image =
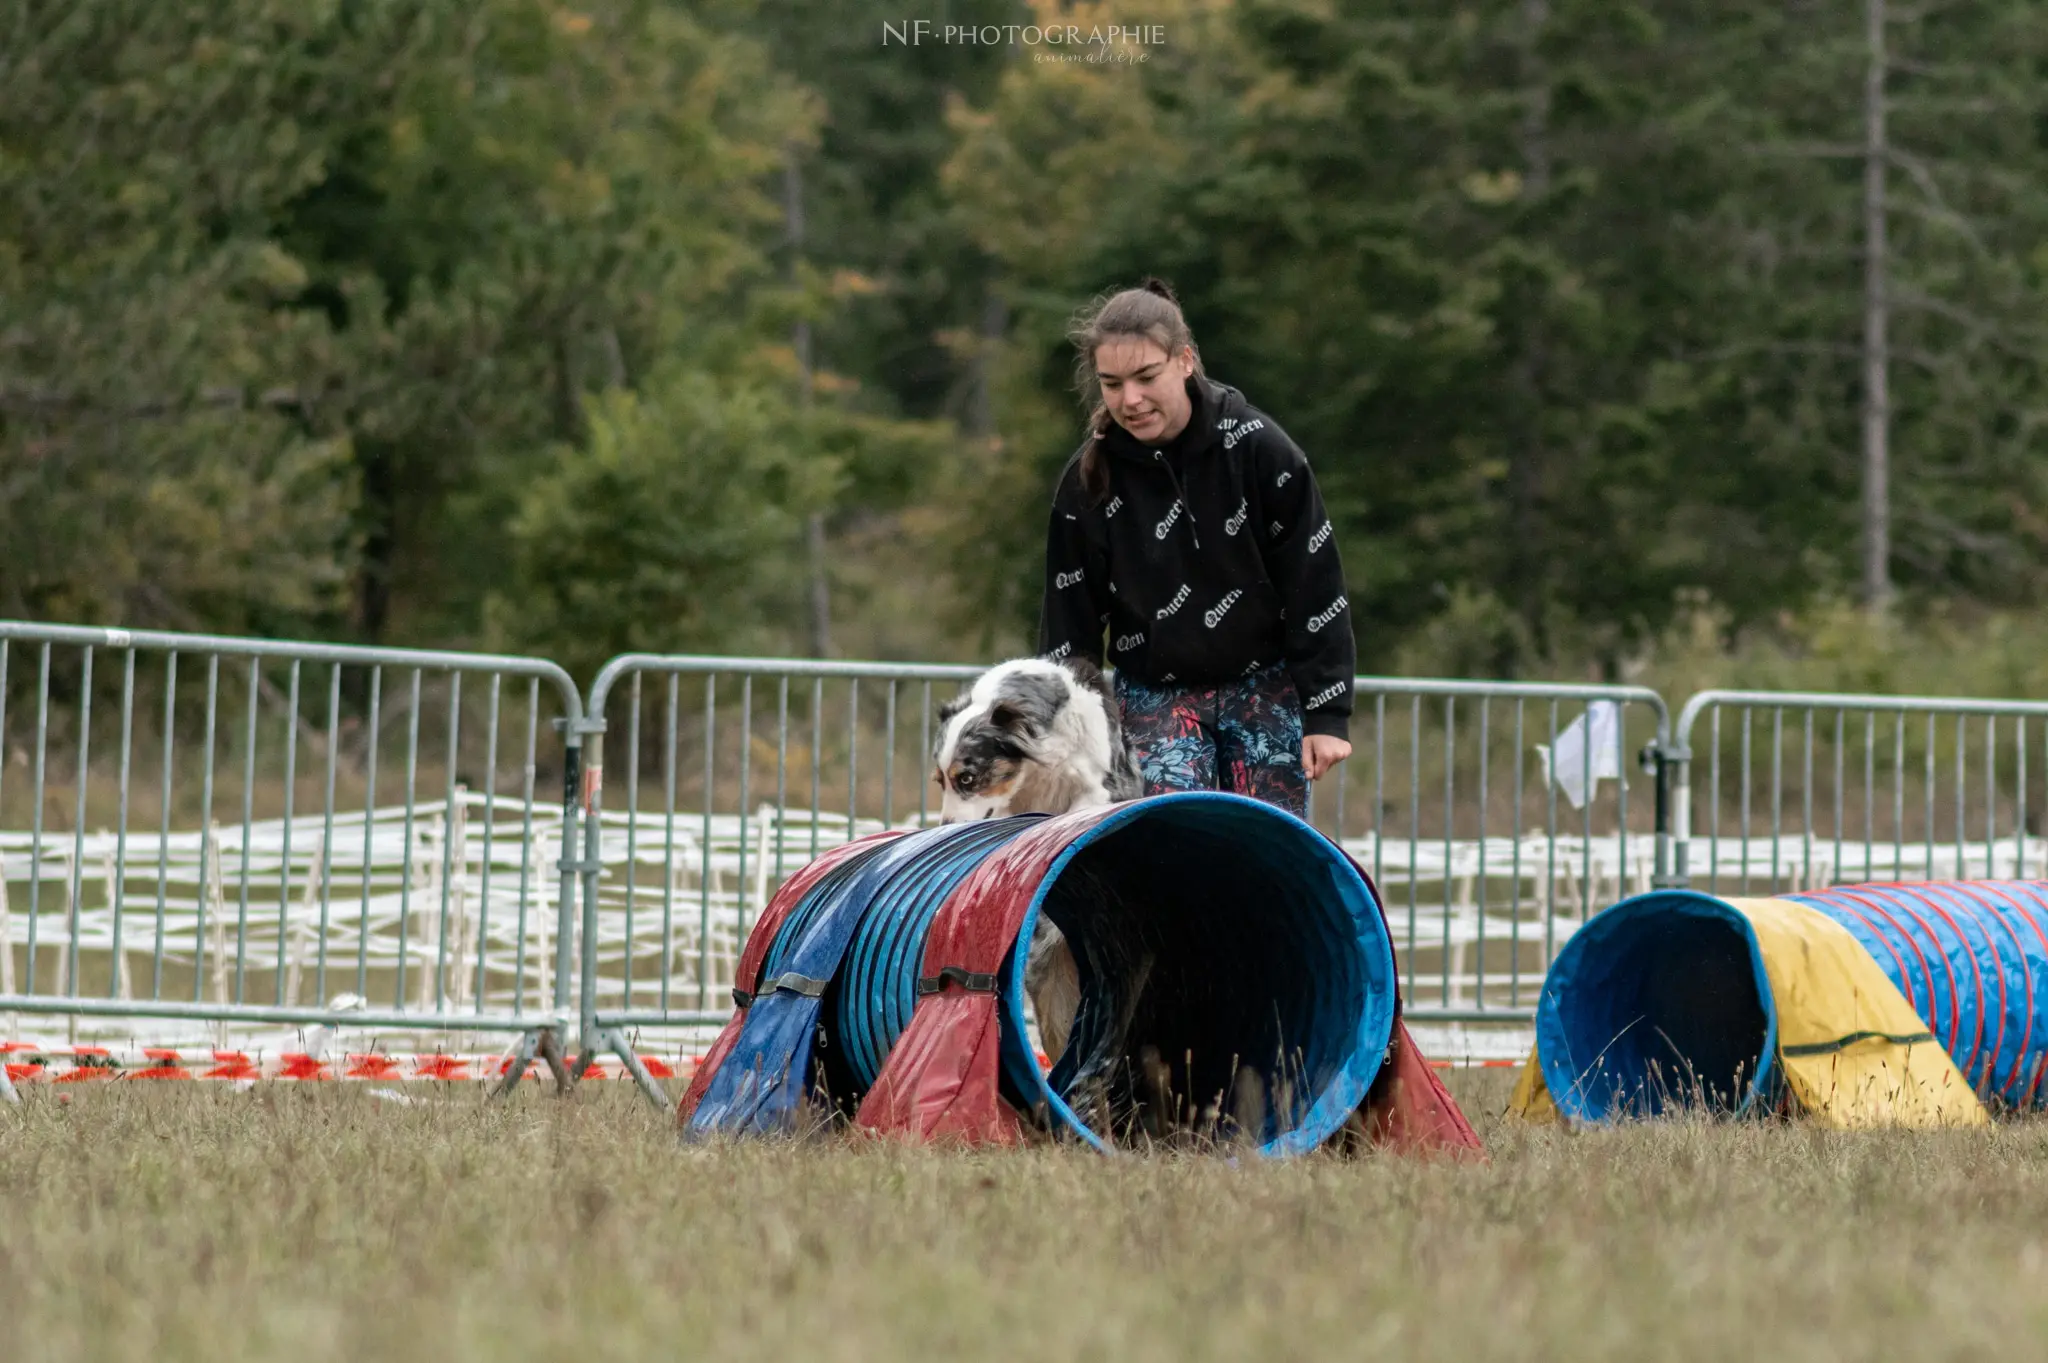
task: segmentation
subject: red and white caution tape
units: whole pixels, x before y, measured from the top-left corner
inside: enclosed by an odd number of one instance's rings
[[[500,1080],[513,1062],[509,1055],[349,1053],[335,1059],[290,1050],[271,1053],[213,1049],[115,1048],[89,1045],[55,1046],[18,1041],[0,1043],[6,1077],[16,1084],[67,1083],[120,1080],[321,1082],[347,1080],[460,1082]],[[687,1078],[701,1057],[673,1058],[642,1054],[639,1060],[654,1080]],[[1518,1068],[1523,1061],[1499,1059],[1431,1060],[1431,1068]],[[582,1077],[598,1081],[632,1077],[614,1059],[611,1063],[593,1062]],[[546,1068],[535,1061],[525,1070],[525,1080],[539,1082]]]
[[[51,1046],[21,1041],[0,1043],[7,1077],[17,1084],[142,1080],[251,1082],[261,1080],[309,1082],[350,1080],[459,1082],[502,1079],[513,1063],[510,1055],[352,1053],[330,1058],[299,1052],[254,1053],[236,1050]],[[679,1060],[644,1054],[638,1058],[656,1080],[687,1077],[697,1058]],[[609,1064],[594,1061],[582,1077],[588,1081],[631,1077],[615,1059]],[[524,1079],[538,1082],[546,1068],[536,1062],[528,1067]]]

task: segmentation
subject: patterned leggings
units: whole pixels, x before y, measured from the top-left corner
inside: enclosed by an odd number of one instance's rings
[[[1286,667],[1276,665],[1236,682],[1201,688],[1156,688],[1139,685],[1118,674],[1117,687],[1123,726],[1135,751],[1147,796],[1175,791],[1219,789],[1250,796],[1301,816],[1305,815],[1308,785],[1300,757],[1303,738],[1302,709]]]

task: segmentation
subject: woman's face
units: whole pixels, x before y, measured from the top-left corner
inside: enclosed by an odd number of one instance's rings
[[[1156,444],[1175,438],[1188,422],[1192,406],[1184,383],[1193,371],[1193,356],[1185,347],[1179,355],[1171,355],[1150,339],[1132,338],[1106,342],[1096,349],[1095,366],[1105,405],[1112,418],[1138,441]]]

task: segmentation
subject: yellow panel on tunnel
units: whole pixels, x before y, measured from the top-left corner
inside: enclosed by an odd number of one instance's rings
[[[1809,906],[1786,899],[1728,899],[1723,901],[1744,915],[1756,934],[1777,1013],[1779,1064],[1803,1110],[1826,1125],[1844,1128],[1974,1126],[1987,1124],[1989,1115],[1954,1062],[1898,988],[1844,927]]]
[[[1511,1094],[1506,1111],[1507,1116],[1538,1124],[1555,1124],[1562,1118],[1549,1091],[1541,1068],[1538,1050],[1533,1047]]]

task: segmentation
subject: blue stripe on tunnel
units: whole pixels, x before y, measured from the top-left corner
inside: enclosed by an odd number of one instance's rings
[[[1815,908],[1844,926],[1897,983],[1901,957],[1917,981],[1921,974],[1920,959],[1939,984],[1930,1007],[1926,988],[1907,991],[1917,1010],[1974,1087],[2019,1106],[2039,1106],[2043,1100],[2041,1073],[2048,1065],[2048,884],[2034,881],[1944,882],[1855,886],[1784,896]]]
[[[862,920],[837,998],[836,1031],[860,1091],[871,1087],[915,1006],[915,988],[931,923],[951,893],[982,861],[1044,817],[1036,814],[951,826],[944,839],[877,893]]]
[[[954,838],[961,829],[941,826],[878,844],[873,852],[849,861],[847,875],[830,874],[808,893],[781,928],[762,978],[763,993],[748,1010],[738,1039],[692,1117],[692,1132],[787,1130],[807,1089],[823,997],[771,989],[771,981],[791,972],[815,980],[835,980],[856,931],[877,894],[896,877]]]

